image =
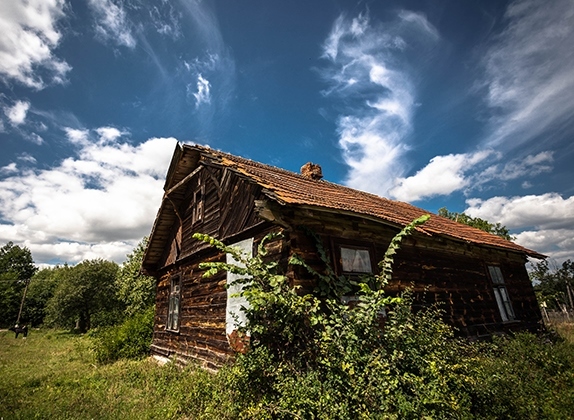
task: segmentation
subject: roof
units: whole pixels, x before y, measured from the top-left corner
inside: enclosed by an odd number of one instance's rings
[[[164,190],[170,193],[170,200],[164,199],[154,225],[150,241],[150,247],[157,246],[156,241],[161,242],[161,238],[155,237],[157,228],[162,225],[174,223],[174,211],[164,211],[164,207],[173,205],[173,194],[178,187],[185,182],[185,178],[199,166],[200,162],[228,168],[262,186],[266,195],[271,199],[283,205],[308,206],[321,210],[342,212],[361,216],[398,227],[403,227],[424,214],[431,214],[431,218],[416,230],[432,236],[442,236],[469,243],[516,252],[536,258],[545,258],[545,256],[500,237],[431,213],[425,210],[404,202],[392,200],[330,182],[308,178],[296,173],[204,147],[178,144],[167,175]],[[146,256],[151,252],[149,247]]]

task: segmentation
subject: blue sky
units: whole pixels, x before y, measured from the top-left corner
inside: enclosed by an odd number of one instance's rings
[[[43,0],[6,0],[0,12],[0,244],[9,241],[29,247],[37,264],[75,263],[88,258],[105,258],[121,262],[151,227],[161,200],[164,177],[176,142],[197,143],[297,172],[308,160],[321,165],[327,180],[411,203],[434,212],[443,207],[507,225],[520,244],[551,256],[557,263],[574,256],[574,18],[574,4],[571,0],[463,1],[345,1]]]

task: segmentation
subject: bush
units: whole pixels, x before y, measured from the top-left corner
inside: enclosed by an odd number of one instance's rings
[[[150,307],[144,312],[133,316],[125,320],[122,324],[95,331],[92,333],[95,339],[94,348],[97,361],[101,363],[112,362],[121,358],[134,359],[144,357],[148,355],[153,333],[154,313],[154,307]]]
[[[568,418],[567,413],[574,413],[574,346],[560,339],[556,340],[545,336],[537,336],[527,333],[522,333],[512,337],[494,337],[491,343],[468,345],[466,355],[463,360],[467,367],[466,386],[473,405],[473,414],[478,418],[519,418],[528,419],[551,418]]]

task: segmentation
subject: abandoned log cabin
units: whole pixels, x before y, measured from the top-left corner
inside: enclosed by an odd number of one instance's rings
[[[226,261],[226,255],[191,236],[196,232],[207,234],[252,253],[263,236],[271,232],[282,232],[281,236],[269,244],[270,255],[277,260],[292,283],[308,291],[313,289],[313,278],[299,267],[288,266],[289,255],[295,253],[304,257],[308,263],[320,266],[315,240],[309,237],[309,231],[315,232],[329,253],[337,274],[355,275],[375,272],[393,236],[413,220],[429,212],[406,203],[395,201],[325,181],[318,165],[306,164],[298,174],[200,146],[180,145],[176,147],[166,178],[164,195],[143,260],[143,270],[157,278],[156,309],[152,353],[158,357],[174,357],[182,364],[192,358],[207,368],[216,369],[234,354],[233,333],[236,321],[230,314],[237,303],[225,286],[230,280],[225,272],[210,278],[203,278],[199,263],[206,261]],[[448,322],[454,326],[460,335],[479,336],[505,331],[538,328],[541,316],[525,266],[528,257],[545,258],[540,254],[486,232],[432,214],[430,219],[405,240],[395,259],[392,281],[388,285],[389,294],[411,287],[418,305],[441,302]]]

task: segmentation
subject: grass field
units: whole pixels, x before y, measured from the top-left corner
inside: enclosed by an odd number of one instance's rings
[[[217,376],[198,369],[179,370],[173,366],[159,366],[149,359],[136,361],[121,360],[112,364],[100,365],[96,363],[91,338],[53,330],[32,331],[27,339],[15,339],[12,332],[0,331],[0,419],[216,419],[221,420],[238,418],[243,409],[235,403],[239,390],[229,389],[227,377],[232,371],[223,371]],[[556,325],[556,330],[572,344],[554,348],[561,354],[546,354],[547,348],[538,346],[525,348],[505,351],[498,357],[482,360],[477,380],[506,390],[506,398],[523,398],[524,403],[531,402],[534,406],[545,405],[542,417],[534,413],[524,418],[570,418],[574,395],[574,357],[571,351],[574,340],[574,326],[570,324]],[[513,381],[510,388],[505,388],[504,381],[491,379],[502,374],[507,381]],[[487,414],[483,418],[500,418],[495,415]],[[542,384],[540,388],[534,387],[538,382]],[[531,355],[534,362],[526,360]]]
[[[14,339],[13,332],[1,331],[0,336],[0,419],[169,419],[186,417],[191,414],[192,418],[214,418],[216,409],[225,407],[224,394],[214,399],[212,394],[204,397],[200,394],[214,392],[214,382],[208,373],[199,370],[181,371],[168,366],[160,367],[150,360],[130,361],[121,361],[108,365],[97,365],[92,352],[90,338],[57,331],[31,331],[27,339]],[[198,406],[198,401],[206,401],[215,407]]]

